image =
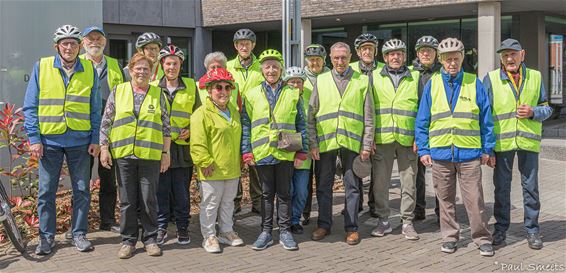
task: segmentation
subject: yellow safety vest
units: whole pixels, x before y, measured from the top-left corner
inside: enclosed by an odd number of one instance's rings
[[[108,56],[104,56],[107,66],[107,82],[110,90],[111,92],[114,88],[114,87],[121,83],[125,82],[124,81],[123,75],[119,65],[117,59]],[[86,60],[86,54],[82,54],[79,58]]]
[[[66,88],[59,69],[54,67],[54,63],[55,57],[40,58],[39,65],[39,99],[38,114],[40,133],[46,135],[62,134],[66,132],[68,128],[77,131],[91,131],[90,114],[91,107],[90,102],[91,92],[93,87],[95,74],[93,66],[89,61],[78,59],[85,70],[75,72],[71,77]]]
[[[162,95],[160,88],[150,85],[143,102],[139,110],[138,117],[134,113],[134,97],[130,81],[117,86],[115,94],[115,116],[110,134],[110,140],[111,152],[114,159],[121,158],[128,156],[133,155],[141,159],[154,160],[160,160],[162,155],[163,145],[163,126],[161,118],[162,113],[160,100]]]
[[[319,105],[319,111],[315,114],[316,122],[316,126],[320,152],[325,152],[344,147],[356,153],[360,152],[363,138],[364,128],[364,104],[367,93],[369,78],[366,76],[354,71],[349,83],[343,95],[341,95],[334,82],[331,71],[320,74],[317,78],[317,85]]]
[[[304,111],[305,116],[308,116],[308,111],[310,98],[312,94],[313,89],[313,85],[309,79],[307,78],[308,79],[304,82],[302,96]],[[312,164],[312,160],[313,159],[309,158],[307,160],[303,161],[303,163],[296,169],[310,169]]]
[[[418,94],[419,72],[411,72],[411,77],[407,77],[403,78],[396,91],[391,80],[388,76],[383,76],[379,70],[373,70],[373,95],[375,107],[375,140],[376,144],[388,144],[396,141],[404,146],[413,146],[415,135],[414,129],[418,107]]]
[[[227,70],[231,73],[235,80],[239,88],[242,99],[246,96],[247,92],[253,88],[261,84],[264,80],[260,67],[258,59],[252,53],[252,63],[247,70],[241,65],[240,61],[238,56],[231,60],[227,62],[226,66]]]
[[[353,70],[359,73],[362,73],[359,63],[359,61],[355,61],[355,62],[350,63],[350,68],[351,66]],[[385,65],[385,64],[381,62],[377,62],[377,64],[374,70],[372,71],[378,71],[380,72]]]
[[[432,101],[431,110],[431,121],[429,130],[430,146],[432,148],[445,147],[453,145],[460,148],[481,148],[481,138],[479,118],[480,109],[477,105],[476,98],[476,77],[474,74],[464,73],[459,95],[453,113],[451,110],[446,94],[442,77],[440,73],[434,73],[431,78],[431,95]]]
[[[527,68],[525,72],[525,76],[523,80],[523,87],[520,91],[518,99],[516,97],[507,80],[500,79],[500,69],[489,72],[489,77],[492,85],[493,95],[493,101],[492,110],[494,121],[494,131],[496,135],[496,142],[495,151],[500,152],[520,149],[535,152],[539,152],[542,133],[542,122],[527,118],[516,118],[517,110],[517,106],[525,104],[529,105],[533,107],[537,106],[539,101],[541,81],[541,72]]]
[[[296,132],[296,126],[295,124],[297,112],[297,105],[300,95],[298,90],[288,86],[284,86],[273,110],[274,118],[277,124],[274,124],[273,119],[270,113],[270,105],[265,94],[264,87],[260,85],[248,91],[245,100],[246,110],[250,118],[251,124],[251,144],[254,157],[257,162],[271,155],[280,160],[293,161],[295,152],[290,152],[277,149],[278,133],[282,131],[287,132]]]

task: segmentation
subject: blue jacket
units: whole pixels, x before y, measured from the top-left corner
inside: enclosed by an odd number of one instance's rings
[[[540,92],[538,106],[533,108],[533,115],[532,119],[541,122],[547,119],[552,115],[553,109],[549,106],[546,93],[542,80],[539,88]],[[515,89],[514,85],[506,72],[502,68],[500,71],[500,75],[501,79],[506,80],[510,86],[514,93],[516,98],[518,98],[518,95],[522,91],[524,83],[519,87],[519,93]],[[483,85],[488,94],[491,104],[493,104],[493,91],[491,81],[488,74],[483,78]],[[526,71],[526,65],[523,63],[521,63],[522,69],[521,68],[522,74],[521,76],[524,80]]]
[[[242,133],[241,148],[242,154],[244,154],[252,152],[251,141],[251,121],[243,102],[241,115]],[[297,114],[295,122],[296,126],[296,131],[301,133],[302,137],[302,144],[303,148],[301,152],[308,153],[308,144],[306,124],[306,118],[303,106],[302,98],[300,98],[297,104]],[[272,109],[274,108],[283,88],[281,80],[278,84],[274,93],[271,87],[264,81],[262,85],[265,91],[267,99]],[[279,163],[279,161],[271,155],[256,162],[257,165],[274,165]]]
[[[415,126],[416,141],[419,156],[430,155],[433,160],[438,160],[456,162],[463,162],[473,160],[481,157],[482,153],[487,154],[491,154],[495,144],[495,136],[493,132],[493,121],[491,108],[488,97],[479,79],[476,79],[476,98],[477,104],[480,110],[480,126],[482,149],[474,149],[454,147],[450,146],[430,149],[429,144],[429,130],[431,113],[430,112],[432,102],[431,95],[431,80],[428,81],[423,92],[423,96],[421,99]],[[448,102],[453,111],[459,97],[460,89],[463,77],[463,71],[460,71],[455,77],[451,77],[450,74],[441,69],[441,73]],[[452,80],[453,87],[450,87],[449,81]]]
[[[34,64],[32,73],[27,88],[24,100],[23,110],[25,119],[24,126],[31,144],[43,143],[45,145],[49,145],[61,147],[72,147],[90,144],[99,144],[99,133],[101,121],[101,116],[102,104],[99,89],[99,79],[94,66],[93,71],[94,83],[91,91],[90,106],[91,131],[87,132],[83,131],[75,131],[69,128],[65,133],[57,135],[40,135],[38,114],[39,98],[39,61]],[[63,69],[59,54],[56,54],[53,67],[59,69],[66,87],[69,83],[69,79]],[[77,62],[74,68],[75,73],[84,71],[82,64],[77,57]]]

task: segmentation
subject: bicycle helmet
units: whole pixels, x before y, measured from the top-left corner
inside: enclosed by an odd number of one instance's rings
[[[70,25],[64,25],[58,28],[57,28],[53,35],[53,39],[54,43],[58,43],[60,40],[70,38],[77,40],[79,43],[81,42],[83,37],[80,31],[77,27]]]
[[[399,50],[406,52],[406,46],[404,42],[398,39],[391,39],[384,43],[384,44],[382,48],[382,54],[384,54],[384,55],[392,51]]]
[[[287,81],[291,79],[292,78],[299,78],[303,80],[303,82],[305,81],[307,77],[305,72],[302,68],[294,66],[293,66],[286,69],[285,74],[283,77],[283,81]]]
[[[151,43],[154,43],[159,45],[159,47],[162,47],[162,44],[160,36],[152,32],[146,32],[141,35],[137,38],[136,45],[136,49],[140,49],[147,45]]]
[[[432,36],[422,36],[422,37],[418,39],[415,45],[415,50],[417,51],[421,48],[425,47],[429,47],[435,49],[435,51],[438,47],[438,40]]]
[[[463,53],[465,48],[464,47],[463,43],[459,40],[455,38],[446,38],[439,43],[438,48],[438,54],[440,54],[452,52],[461,52]]]
[[[165,57],[170,56],[176,56],[180,58],[181,60],[181,62],[183,62],[185,58],[185,56],[182,50],[178,47],[174,45],[168,45],[160,50],[158,58],[160,61],[164,59]]]
[[[216,82],[226,82],[230,83],[234,86],[234,79],[230,72],[228,72],[228,70],[224,68],[217,68],[209,71],[199,79],[199,84],[200,86],[204,86],[206,87]]]
[[[378,45],[378,40],[376,36],[372,34],[368,33],[366,33],[358,36],[355,40],[354,44],[356,51],[362,44],[367,43],[372,43],[376,48]]]
[[[276,60],[280,62],[283,66],[284,61],[283,60],[282,54],[278,51],[273,49],[267,49],[260,54],[259,58],[259,62],[262,63],[267,60]]]
[[[256,35],[252,30],[248,29],[240,29],[234,34],[233,41],[234,42],[241,40],[249,40],[253,42],[254,44],[256,41]]]
[[[326,52],[325,48],[322,45],[318,44],[312,44],[308,46],[307,46],[304,51],[304,57],[312,57],[310,56],[326,58],[327,53]]]

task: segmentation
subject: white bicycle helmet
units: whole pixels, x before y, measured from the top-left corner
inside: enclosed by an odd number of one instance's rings
[[[459,40],[455,38],[446,38],[439,43],[438,48],[438,54],[440,54],[452,52],[461,52],[463,53],[465,49],[463,43]]]
[[[136,49],[140,49],[144,47],[146,45],[152,43],[158,44],[160,48],[161,46],[162,48],[162,44],[160,36],[152,32],[146,32],[141,35],[137,38],[136,45]]]
[[[291,79],[292,78],[299,78],[303,80],[303,82],[305,81],[307,77],[305,72],[302,68],[294,66],[287,68],[283,77],[283,81],[287,81]]]
[[[185,58],[185,56],[182,50],[178,47],[174,45],[168,45],[160,50],[158,58],[160,61],[164,58],[168,56],[176,56],[180,58],[181,60],[181,62],[183,62]]]
[[[439,43],[437,39],[432,36],[422,36],[422,37],[418,39],[415,45],[415,50],[417,51],[421,48],[425,47],[429,47],[435,49],[437,49]]]
[[[53,35],[53,39],[54,43],[58,43],[60,40],[70,38],[77,40],[80,43],[82,40],[82,35],[80,31],[77,27],[70,25],[64,25],[58,28],[57,28]]]
[[[256,41],[256,35],[252,30],[248,29],[240,29],[234,34],[233,38],[233,42],[235,42],[239,40],[249,40],[253,42],[254,44]]]
[[[383,46],[382,49],[382,54],[386,54],[392,51],[399,50],[406,52],[406,44],[402,41],[398,39],[391,39],[387,41],[386,41]]]

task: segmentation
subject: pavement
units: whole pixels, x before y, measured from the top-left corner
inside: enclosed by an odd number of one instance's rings
[[[313,212],[310,225],[305,226],[305,234],[295,236],[300,248],[297,252],[284,250],[278,243],[278,230],[274,231],[275,244],[264,251],[253,251],[251,245],[260,231],[260,217],[250,213],[248,207],[236,217],[235,229],[247,244],[242,247],[224,247],[221,254],[209,254],[203,250],[197,214],[192,217],[190,227],[191,244],[184,246],[177,245],[174,238],[167,241],[163,248],[163,257],[149,257],[139,242],[134,257],[123,261],[116,257],[121,239],[112,232],[91,231],[88,235],[96,249],[87,253],[80,253],[61,236],[56,237],[57,243],[53,253],[47,256],[37,256],[33,254],[19,255],[13,248],[0,253],[0,272],[301,272],[566,272],[566,178],[566,162],[540,158],[539,184],[542,207],[539,221],[544,242],[544,248],[538,251],[528,248],[522,224],[523,220],[522,196],[519,173],[515,167],[512,195],[512,223],[508,232],[506,246],[498,248],[494,257],[480,257],[478,248],[472,243],[466,215],[459,195],[457,199],[457,216],[461,224],[461,236],[457,250],[453,255],[440,252],[441,238],[433,209],[434,201],[430,170],[427,174],[427,219],[414,224],[422,239],[416,241],[408,241],[401,235],[399,213],[400,194],[398,173],[394,171],[390,192],[392,215],[393,233],[380,238],[371,237],[370,233],[377,223],[365,210],[360,215],[360,225],[361,243],[351,247],[344,242],[343,217],[340,213],[344,203],[344,194],[338,191],[334,196],[334,225],[330,236],[321,241],[315,242],[310,240],[310,233],[315,229],[317,212]],[[493,198],[492,170],[484,166],[482,175],[487,212],[492,216]],[[37,242],[31,241],[27,251],[32,254]],[[176,232],[171,224],[169,231],[170,239]],[[490,226],[495,221],[490,217]]]

